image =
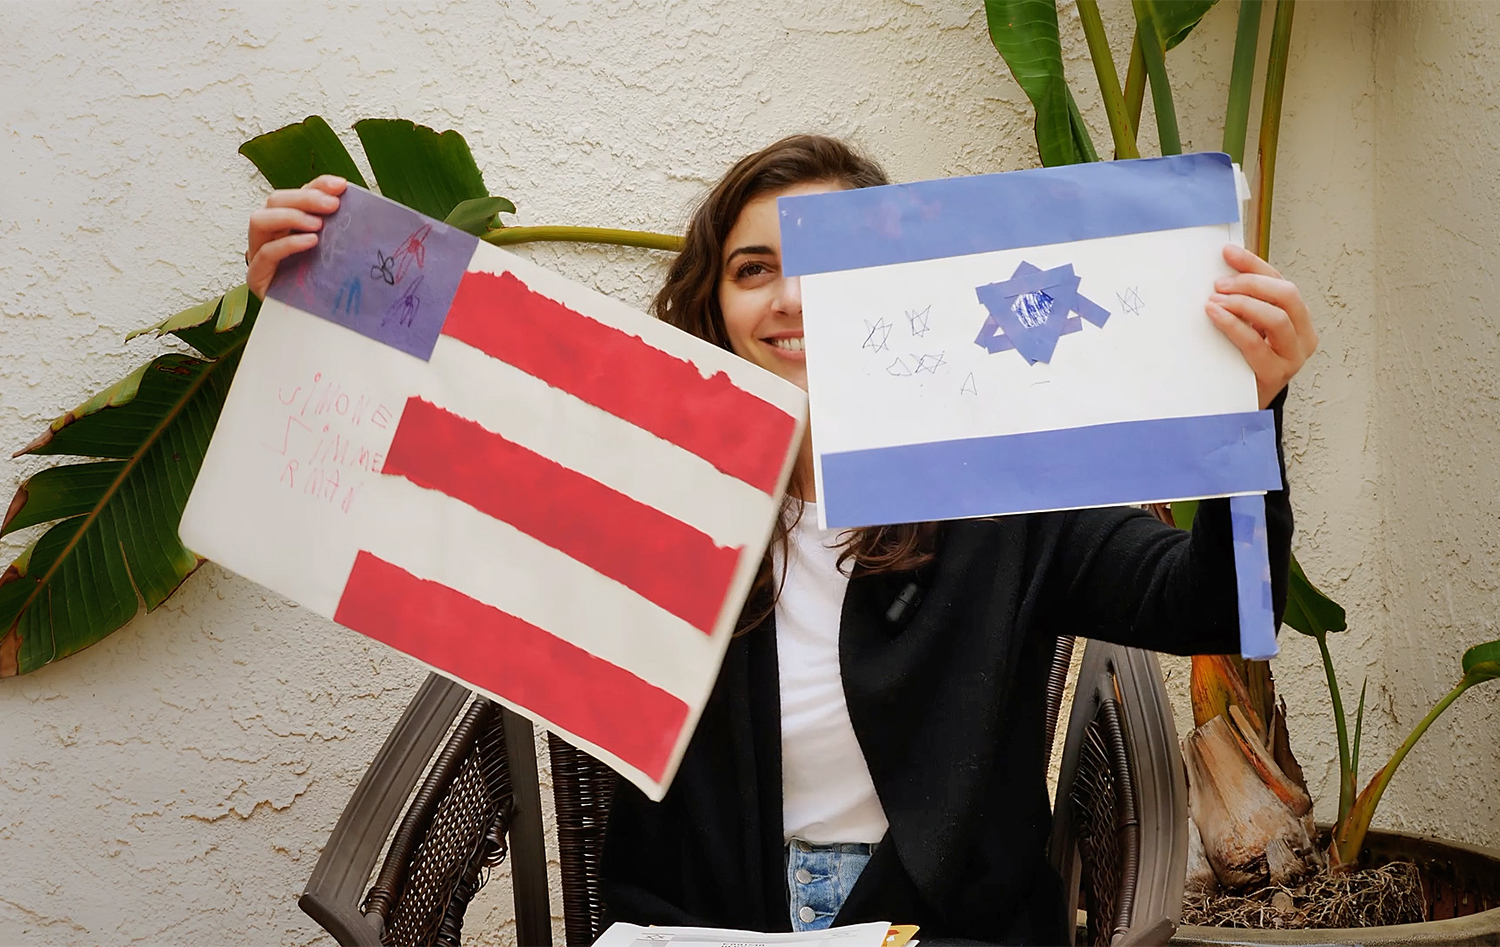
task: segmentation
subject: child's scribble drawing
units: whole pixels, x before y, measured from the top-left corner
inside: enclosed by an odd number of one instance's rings
[[[1071,264],[1045,270],[1023,261],[1009,280],[976,287],[976,294],[989,313],[974,342],[991,354],[1015,349],[1032,364],[1049,361],[1061,336],[1081,330],[1083,320],[1102,328],[1110,316],[1110,312],[1079,293],[1080,278],[1075,274]]]
[[[334,312],[350,316],[357,316],[360,311],[363,290],[361,282],[357,277],[351,277],[342,284],[334,303]]]
[[[868,331],[862,348],[878,353],[887,349],[887,340],[892,328],[891,324],[882,318],[872,323],[865,319],[865,325]]]
[[[370,269],[370,278],[382,281],[391,286],[402,284],[413,263],[419,269],[424,267],[426,254],[425,241],[432,231],[431,224],[424,224],[407,236],[392,254],[386,255],[379,248],[375,250],[377,261]]]
[[[394,257],[387,257],[379,248],[375,248],[377,263],[370,267],[370,278],[383,281],[388,285],[394,285],[396,281],[394,266],[395,262]]]
[[[887,373],[895,377],[907,377],[913,374],[912,370],[901,357],[897,357],[886,369]]]
[[[1018,296],[1010,306],[1012,313],[1016,315],[1023,327],[1031,329],[1046,327],[1053,310],[1054,299],[1044,289]]]
[[[925,372],[929,374],[936,374],[938,368],[946,364],[944,357],[944,353],[940,352],[937,355],[927,354],[920,355],[913,371],[917,373]]]
[[[268,291],[270,296],[425,360],[430,357],[446,313],[478,242],[472,235],[424,218],[414,211],[351,184],[342,199],[341,210],[327,218],[317,246],[300,257],[295,267],[284,267]]]
[[[1135,316],[1140,314],[1143,304],[1138,292],[1138,287],[1131,287],[1123,293],[1116,293],[1122,312],[1128,315]]]
[[[925,337],[930,328],[930,315],[931,305],[919,311],[907,310],[905,314],[908,321],[910,332],[913,337]]]
[[[414,231],[405,239],[392,256],[397,264],[395,280],[398,284],[404,279],[410,267],[414,263],[418,269],[424,268],[426,252],[425,242],[432,231],[432,225],[424,224]]]
[[[397,325],[410,327],[421,306],[421,301],[417,294],[424,278],[419,275],[408,287],[405,293],[394,302],[387,313],[386,322],[393,316],[397,316]]]
[[[977,387],[975,383],[974,375],[971,371],[966,377],[960,389],[960,394],[966,394],[977,395]]]

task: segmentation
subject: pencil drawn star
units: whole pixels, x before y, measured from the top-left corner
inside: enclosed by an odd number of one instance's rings
[[[1131,287],[1123,293],[1116,293],[1123,312],[1129,315],[1136,316],[1140,314],[1143,304],[1138,292],[1138,287]]]
[[[926,372],[935,375],[938,368],[946,364],[943,352],[935,355],[925,354],[920,356],[917,364],[914,369],[914,373]]]
[[[919,311],[906,311],[905,315],[908,321],[911,335],[915,337],[924,337],[929,330],[930,305]]]
[[[865,319],[865,325],[868,331],[867,337],[862,345],[862,349],[867,349],[873,352],[879,352],[887,350],[887,339],[893,327],[890,323],[882,318],[872,323]]]
[[[912,371],[900,357],[897,357],[890,366],[887,367],[887,372],[891,375],[897,377],[906,377],[912,375]]]

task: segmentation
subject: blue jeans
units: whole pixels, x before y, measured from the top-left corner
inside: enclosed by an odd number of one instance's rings
[[[791,924],[794,931],[822,930],[829,927],[877,846],[872,843],[843,843],[821,844],[795,839],[788,844],[787,879]]]

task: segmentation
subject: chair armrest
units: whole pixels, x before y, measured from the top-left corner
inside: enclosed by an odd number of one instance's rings
[[[365,916],[360,906],[378,858],[418,779],[469,695],[468,689],[434,672],[423,683],[367,769],[336,824],[298,902],[300,908],[328,931],[342,945],[379,945],[381,932],[375,919]]]
[[[1079,887],[1084,868],[1073,795],[1091,729],[1106,721],[1123,736],[1122,757],[1111,757],[1112,766],[1125,766],[1124,778],[1114,780],[1114,791],[1133,793],[1121,811],[1133,812],[1137,830],[1127,834],[1136,854],[1119,879],[1118,904],[1128,905],[1125,919],[1094,919],[1089,926],[1111,926],[1131,942],[1149,943],[1154,934],[1159,919],[1174,928],[1181,916],[1187,849],[1187,797],[1186,780],[1170,706],[1154,653],[1091,641],[1086,649],[1075,694],[1061,766],[1049,855],[1067,890],[1065,928],[1071,933],[1079,902]]]

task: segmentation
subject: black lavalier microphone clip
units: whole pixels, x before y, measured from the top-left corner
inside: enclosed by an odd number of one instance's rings
[[[921,593],[920,588],[916,582],[909,582],[901,591],[886,612],[886,620],[892,624],[900,623],[914,611],[921,602]]]

